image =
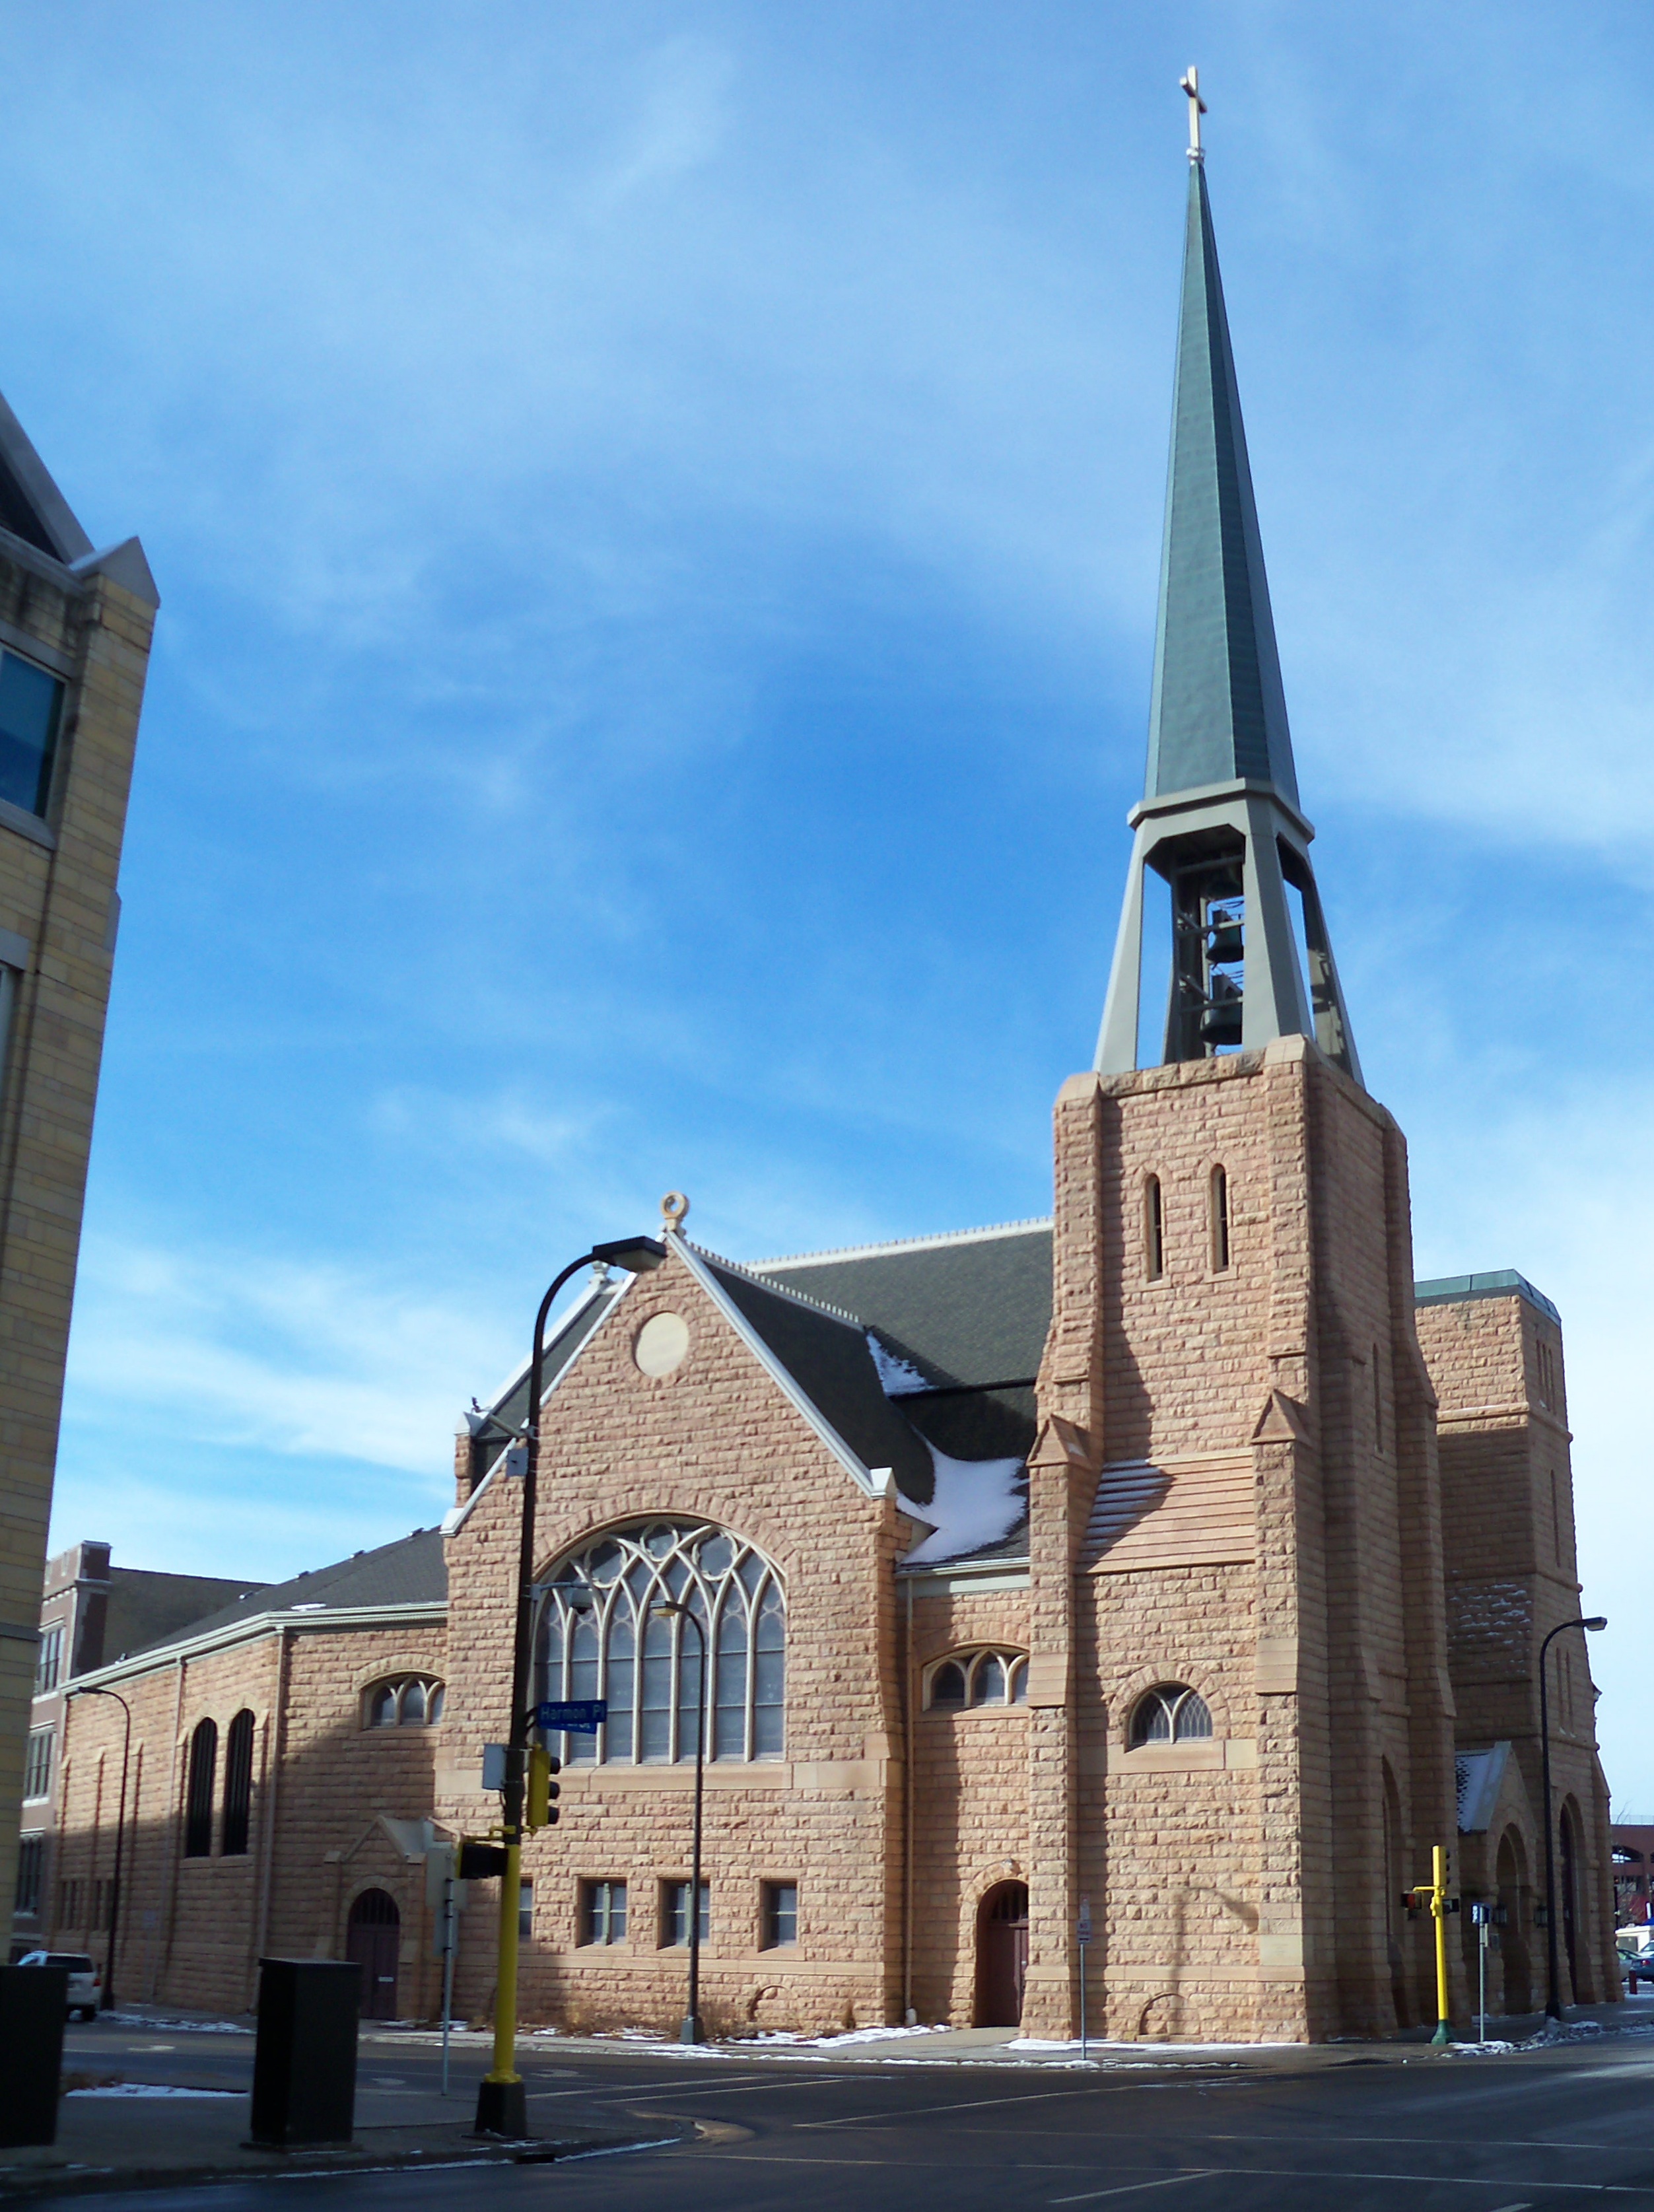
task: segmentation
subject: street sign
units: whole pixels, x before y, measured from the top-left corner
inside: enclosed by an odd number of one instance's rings
[[[535,1725],[543,1731],[594,1734],[606,1720],[606,1699],[542,1702],[535,1710]]]
[[[1092,1925],[1089,1897],[1081,1897],[1077,1920],[1077,1939],[1079,1944],[1087,1945],[1092,1941]]]

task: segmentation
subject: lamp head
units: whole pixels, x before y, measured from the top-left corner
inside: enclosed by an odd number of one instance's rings
[[[662,1264],[666,1257],[666,1246],[657,1240],[642,1235],[593,1245],[590,1256],[594,1261],[635,1274],[652,1273]]]
[[[1606,1629],[1608,1623],[1606,1616],[1593,1616],[1584,1620],[1583,1626],[1587,1631],[1597,1632]]]
[[[688,1609],[681,1603],[657,1599],[652,1601],[648,1608],[649,1615],[676,1616],[685,1613]]]

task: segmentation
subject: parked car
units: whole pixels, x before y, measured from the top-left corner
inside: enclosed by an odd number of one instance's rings
[[[27,1954],[16,1963],[24,1966],[50,1966],[68,1970],[67,2016],[89,2021],[96,2018],[101,1997],[101,1972],[91,1957],[88,1954],[38,1950]]]

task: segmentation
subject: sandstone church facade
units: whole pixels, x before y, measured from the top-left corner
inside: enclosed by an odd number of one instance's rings
[[[1447,1844],[1457,1893],[1502,1908],[1494,2001],[1517,2011],[1542,2002],[1544,1849],[1536,1669],[1542,1638],[1579,1613],[1559,1317],[1513,1273],[1414,1283],[1405,1143],[1365,1088],[1313,875],[1291,750],[1202,166],[1193,160],[1149,766],[1098,1060],[1058,1094],[1051,1219],[743,1265],[702,1249],[672,1206],[656,1273],[593,1283],[550,1350],[536,1537],[538,1693],[606,1700],[599,1734],[561,1739],[561,1820],[525,1847],[523,2017],[575,2027],[676,2025],[690,1914],[701,1914],[702,2011],[713,2033],[940,2021],[1076,2033],[1083,1955],[1093,2033],[1207,2039],[1374,2035],[1434,2019],[1431,1923],[1403,1902]],[[441,1528],[248,1599],[84,1681],[122,1692],[135,1712],[119,1972],[128,1995],[244,2005],[261,1953],[356,1955],[368,1969],[369,2008],[429,2017],[438,2002],[422,1855],[432,1838],[485,1832],[498,1808],[480,1789],[481,1746],[505,1735],[521,1489],[499,1441],[527,1412],[524,1377],[459,1439],[455,1503]],[[1564,2000],[1617,1996],[1607,1820],[1583,1635],[1552,1645],[1551,1725]],[[64,1746],[60,1941],[90,1941],[111,1859],[119,1713],[80,1697]],[[1172,954],[1164,1031],[1139,1053],[1145,897],[1169,898]],[[483,2018],[493,2002],[492,1914],[468,1913],[456,1972],[459,2010]],[[696,1731],[706,1731],[704,1895],[688,1893]],[[1463,2003],[1469,1915],[1452,1925],[1456,2007]]]

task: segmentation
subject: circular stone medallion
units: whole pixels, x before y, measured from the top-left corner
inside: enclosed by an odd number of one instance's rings
[[[690,1344],[690,1332],[684,1318],[677,1312],[668,1311],[654,1315],[640,1328],[634,1345],[634,1360],[641,1372],[653,1378],[673,1372],[686,1356]]]

